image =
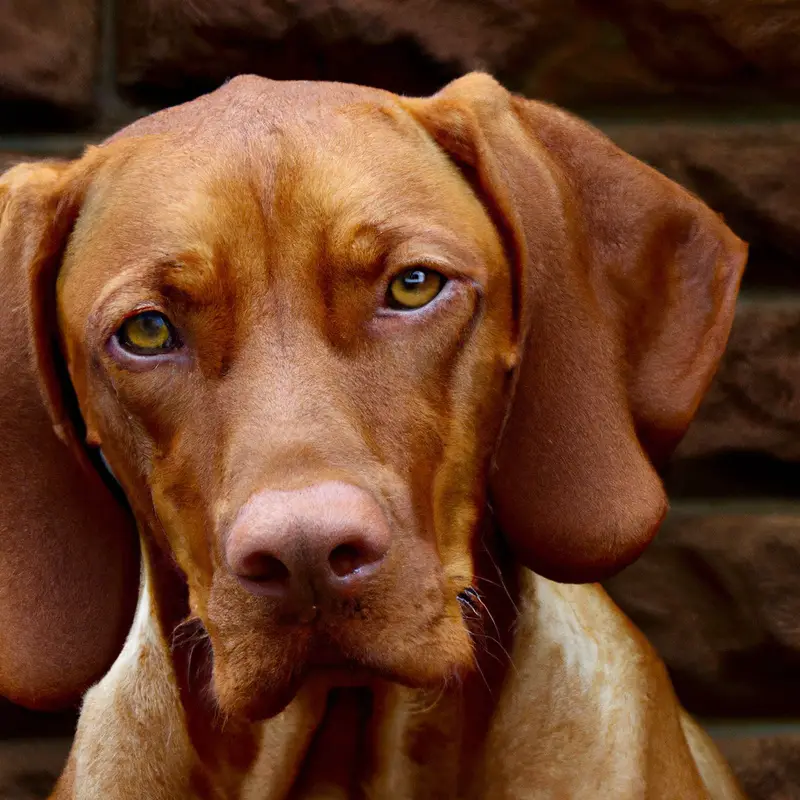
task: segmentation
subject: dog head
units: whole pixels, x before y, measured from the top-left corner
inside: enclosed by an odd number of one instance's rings
[[[634,559],[654,534],[667,506],[654,465],[674,448],[699,403],[726,342],[746,248],[700,201],[619,150],[589,126],[556,109],[511,96],[488,76],[471,74],[424,100],[352,86],[241,78],[192,103],[141,120],[73,163],[17,166],[0,182],[0,262],[12,299],[0,328],[5,389],[28,404],[0,406],[4,475],[0,507],[9,594],[0,606],[8,639],[27,627],[22,650],[0,662],[0,690],[29,703],[68,697],[108,665],[128,621],[136,560],[131,518],[152,546],[172,557],[189,590],[189,607],[211,636],[214,692],[223,711],[259,718],[278,712],[312,670],[357,670],[418,686],[436,684],[473,664],[473,648],[459,596],[475,582],[475,551],[489,505],[512,552],[522,564],[556,580],[586,581],[608,576]],[[129,510],[115,502],[93,465],[99,448],[123,490]],[[71,655],[66,673],[32,662],[49,646]],[[74,647],[87,618],[93,626],[82,647]],[[54,605],[60,632],[51,632]]]

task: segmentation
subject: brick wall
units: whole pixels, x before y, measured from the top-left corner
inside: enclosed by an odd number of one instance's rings
[[[409,93],[427,93],[468,69],[488,69],[512,88],[565,105],[596,122],[626,149],[703,196],[751,245],[751,260],[728,353],[702,410],[666,477],[674,507],[662,533],[642,560],[608,584],[609,591],[658,646],[669,666],[682,699],[721,742],[754,799],[800,798],[800,155],[800,6],[763,0],[461,0],[297,0],[118,0],[0,0],[0,168],[31,155],[69,155],[148,110],[187,99],[242,71],[275,77],[351,80]],[[20,799],[42,796],[64,748],[58,739],[35,751],[19,737],[69,733],[72,716],[40,717],[1,707],[0,732],[18,739],[0,750],[0,796]]]

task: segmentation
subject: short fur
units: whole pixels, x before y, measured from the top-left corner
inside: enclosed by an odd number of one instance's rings
[[[141,120],[74,162],[19,166],[0,178],[0,265],[7,303],[0,321],[0,557],[0,693],[36,708],[62,705],[88,688],[71,757],[53,797],[66,799],[199,798],[732,798],[741,797],[727,766],[675,699],[662,662],[594,582],[633,561],[653,536],[667,508],[656,466],[674,449],[706,389],[728,336],[747,249],[701,201],[621,151],[588,125],[555,108],[512,96],[489,77],[474,73],[421,100],[360,87],[239,77],[210,95]],[[277,598],[254,595],[233,575],[225,547],[247,504],[262,492],[298,490],[334,480],[371,496],[391,529],[391,546],[377,573],[344,603],[317,596],[314,620],[302,619]],[[164,311],[179,329],[183,347],[165,358],[131,357],[113,338],[124,318],[144,306]],[[419,263],[449,279],[440,297],[417,312],[391,312],[382,305],[389,279]],[[99,447],[125,498],[99,464]]]

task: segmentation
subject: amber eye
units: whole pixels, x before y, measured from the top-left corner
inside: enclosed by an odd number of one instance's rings
[[[145,311],[129,318],[123,323],[117,334],[118,341],[122,347],[132,353],[140,355],[156,355],[168,352],[177,346],[177,340],[170,322],[163,314],[155,311]]]
[[[443,275],[431,269],[420,267],[416,267],[404,271],[395,277],[389,287],[388,294],[388,302],[391,308],[408,310],[420,308],[431,302],[440,292],[444,286],[446,281]]]

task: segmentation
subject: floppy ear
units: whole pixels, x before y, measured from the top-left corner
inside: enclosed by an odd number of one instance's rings
[[[16,166],[0,178],[0,281],[4,305],[0,318],[0,695],[33,708],[55,708],[72,702],[112,664],[130,626],[138,581],[138,539],[129,513],[116,501],[91,463],[69,419],[69,387],[62,384],[54,319],[56,274],[64,245],[76,217],[87,172],[78,164],[46,163]]]
[[[622,151],[592,127],[555,108],[511,95],[487,75],[474,74],[459,79],[431,98],[402,101],[405,106],[472,179],[504,235],[515,280],[520,362],[513,380],[514,392],[490,483],[491,498],[502,530],[521,560],[532,569],[555,580],[581,582],[603,579],[634,560],[654,535],[667,509],[665,493],[654,467],[672,451],[693,416],[726,344],[747,248],[710,209],[686,191]]]

